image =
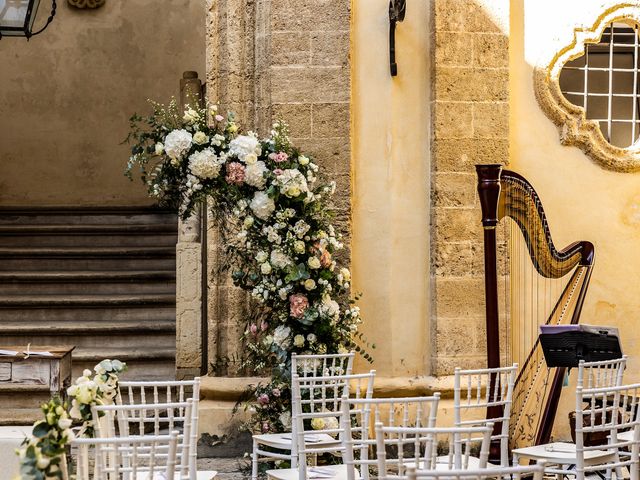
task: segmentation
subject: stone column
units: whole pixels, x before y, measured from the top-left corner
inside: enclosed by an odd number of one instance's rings
[[[507,163],[509,158],[508,137],[509,105],[508,46],[509,0],[433,0],[433,18],[434,46],[432,53],[433,76],[432,95],[432,148],[431,279],[432,374],[438,376],[452,374],[455,366],[466,368],[486,364],[482,229],[476,190],[475,163]],[[501,277],[503,282],[507,271],[503,268]]]

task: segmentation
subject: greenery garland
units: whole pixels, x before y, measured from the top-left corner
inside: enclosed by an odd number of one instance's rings
[[[83,373],[67,391],[67,395],[71,400],[71,404],[56,397],[41,406],[44,418],[34,424],[31,437],[25,439],[21,448],[16,451],[20,458],[20,478],[27,480],[67,479],[68,475],[65,455],[67,447],[76,436],[93,438],[94,432],[91,408],[94,405],[112,404],[117,393],[119,376],[128,368],[122,361],[105,359],[95,366],[93,371],[86,369]],[[79,426],[75,434],[72,429],[74,423]]]
[[[252,132],[241,134],[232,114],[222,116],[215,105],[180,112],[174,99],[168,106],[152,102],[154,113],[148,117],[132,116],[129,140],[133,149],[125,174],[131,178],[138,168],[150,194],[162,205],[172,207],[185,219],[191,216],[203,200],[207,200],[222,231],[226,253],[223,268],[229,270],[235,284],[250,293],[255,302],[243,333],[247,352],[242,364],[257,372],[271,372],[273,380],[269,385],[259,386],[255,393],[257,401],[253,429],[265,432],[280,431],[289,427],[288,407],[291,352],[319,354],[358,350],[371,362],[371,358],[354,340],[361,320],[359,310],[350,294],[351,273],[340,263],[337,253],[344,248],[339,234],[331,223],[333,214],[329,202],[336,183],[321,180],[318,165],[291,143],[285,123],[276,122],[266,138],[260,139]]]

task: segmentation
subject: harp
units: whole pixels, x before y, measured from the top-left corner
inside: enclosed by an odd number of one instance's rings
[[[554,246],[541,202],[534,189],[524,177],[499,165],[476,165],[484,237],[487,351],[488,368],[499,367],[502,356],[508,363],[517,362],[520,366],[514,390],[510,424],[510,447],[515,448],[549,442],[565,373],[564,368],[548,369],[538,339],[539,325],[574,324],[579,321],[594,262],[594,246],[588,241],[575,242],[560,251]],[[500,245],[507,255],[504,260],[509,269],[509,289],[506,288],[506,275],[502,275],[505,283],[505,298],[509,306],[501,321],[499,309],[498,256],[497,230],[500,224],[510,227]],[[500,417],[503,413],[489,407],[488,418]],[[501,352],[500,337],[507,339]]]

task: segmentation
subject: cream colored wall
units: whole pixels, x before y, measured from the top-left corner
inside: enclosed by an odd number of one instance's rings
[[[98,10],[76,10],[64,0],[58,2],[57,16],[46,31],[27,42],[24,38],[7,38],[0,40],[0,205],[122,205],[151,203],[140,181],[131,184],[122,174],[128,157],[128,147],[120,144],[128,133],[128,119],[133,112],[145,113],[149,111],[147,98],[165,101],[179,94],[179,80],[184,70],[197,70],[204,78],[204,54],[205,0],[109,0]],[[45,16],[49,1],[40,3]]]
[[[510,151],[511,167],[529,179],[541,196],[555,242],[560,248],[575,240],[589,240],[596,245],[596,262],[581,322],[589,324],[615,326],[619,328],[625,353],[630,355],[626,381],[640,381],[640,330],[638,326],[640,314],[640,174],[606,172],[576,148],[561,146],[556,128],[540,109],[534,96],[532,70],[535,65],[544,65],[559,48],[570,43],[575,26],[590,26],[603,10],[615,3],[592,0],[539,0],[535,1],[511,0],[510,79],[511,114],[510,123]],[[556,423],[556,436],[567,437],[566,412],[574,409],[573,388],[566,388]]]
[[[394,79],[389,74],[388,51],[388,0],[353,0],[352,7],[352,203],[352,262],[354,291],[364,293],[360,304],[365,322],[362,332],[378,347],[372,353],[376,360],[373,366],[381,377],[405,377],[428,374],[427,367],[430,339],[428,321],[429,289],[429,103],[430,98],[429,41],[429,0],[407,0],[407,17],[397,28],[397,58],[399,73]]]

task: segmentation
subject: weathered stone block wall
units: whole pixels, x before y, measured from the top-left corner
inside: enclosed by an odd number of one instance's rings
[[[490,2],[486,0],[433,0],[432,31],[434,36],[431,104],[433,124],[431,146],[432,150],[431,219],[431,280],[432,374],[437,376],[451,374],[455,367],[476,367],[486,363],[485,332],[483,245],[474,165],[480,163],[508,163],[508,142],[509,95],[508,86],[508,30],[495,16],[508,19],[509,1],[503,0]],[[504,266],[501,271],[501,281],[506,279]]]
[[[207,96],[209,101],[218,103],[222,109],[236,112],[241,125],[262,135],[268,132],[274,120],[281,119],[289,124],[293,141],[319,164],[323,173],[337,182],[336,202],[336,226],[345,234],[345,245],[349,243],[350,191],[350,78],[349,55],[350,0],[324,0],[311,2],[307,0],[209,0],[207,42]],[[217,275],[215,270],[222,252],[216,225],[211,221],[209,232],[209,358],[237,358],[242,350],[238,340],[244,328],[249,305],[246,294],[232,285],[227,275]],[[236,373],[235,365],[216,370],[216,374],[231,375]]]

